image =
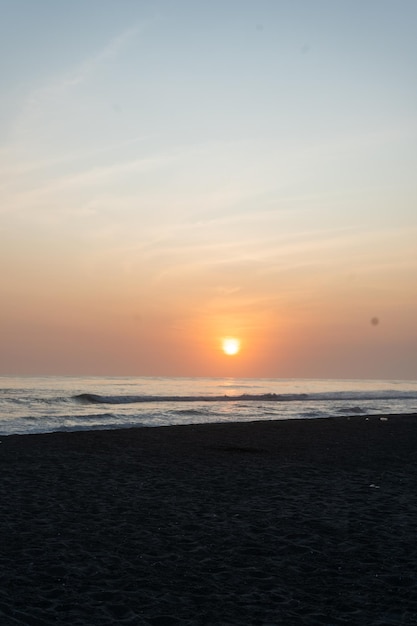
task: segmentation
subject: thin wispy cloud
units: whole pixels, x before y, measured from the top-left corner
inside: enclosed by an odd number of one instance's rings
[[[104,65],[126,52],[129,46],[140,33],[146,28],[146,24],[140,24],[129,28],[115,36],[93,55],[87,58],[75,67],[65,71],[47,84],[39,87],[27,98],[27,109],[31,108],[41,106],[49,99],[56,96],[57,94],[61,95],[71,89],[80,85],[85,82]]]
[[[148,23],[144,22],[130,27],[113,37],[98,51],[72,67],[63,69],[61,73],[47,79],[27,94],[26,98],[18,108],[11,126],[10,140],[11,146],[17,149],[20,159],[24,158],[26,153],[31,152],[34,148],[29,149],[32,138],[38,137],[39,126],[48,126],[53,118],[61,112],[62,118],[61,122],[64,130],[68,120],[64,119],[68,115],[67,106],[78,97],[81,89],[86,89],[102,69],[106,68],[112,62],[123,57],[137,41],[141,33],[146,30]],[[56,154],[54,160],[55,164],[61,159],[65,160],[66,156],[61,154]],[[42,161],[50,160],[50,157],[44,158],[40,152],[35,156]]]

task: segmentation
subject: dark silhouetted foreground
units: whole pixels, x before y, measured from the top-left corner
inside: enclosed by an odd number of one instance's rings
[[[355,417],[320,420],[211,425],[5,437],[0,446],[0,555],[0,624],[5,625],[186,625],[350,625],[417,625],[417,416],[391,416],[387,419]]]

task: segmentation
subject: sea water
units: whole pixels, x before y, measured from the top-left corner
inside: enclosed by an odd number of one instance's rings
[[[0,377],[0,435],[100,429],[111,429],[150,426],[154,427],[183,424],[288,419],[310,419],[343,415],[400,414],[417,412],[417,381],[383,381],[272,379],[132,377],[117,378],[101,377]]]

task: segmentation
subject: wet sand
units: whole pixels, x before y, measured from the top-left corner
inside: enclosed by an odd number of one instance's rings
[[[295,626],[334,625],[392,626],[417,624],[417,415],[260,422],[2,437],[0,448],[0,624],[5,625],[184,625]]]

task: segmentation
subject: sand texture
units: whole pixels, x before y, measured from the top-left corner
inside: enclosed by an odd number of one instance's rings
[[[132,430],[3,437],[0,447],[0,625],[6,625],[190,625],[335,626],[340,624],[372,626],[417,625],[417,415],[367,418],[363,417],[137,429]]]

